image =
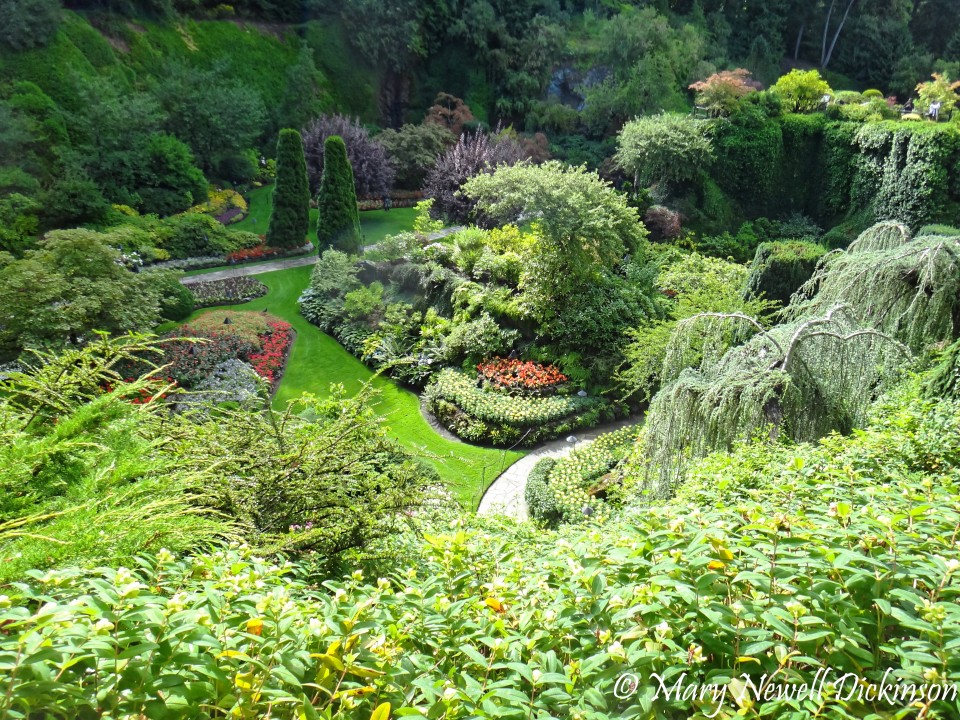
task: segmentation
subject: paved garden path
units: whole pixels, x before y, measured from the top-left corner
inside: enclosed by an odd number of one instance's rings
[[[482,498],[478,510],[478,514],[501,514],[520,520],[528,520],[528,512],[524,494],[528,476],[538,461],[548,457],[559,458],[570,454],[575,446],[580,447],[585,443],[593,440],[600,435],[629,425],[638,424],[642,421],[636,416],[625,420],[611,423],[575,433],[577,443],[571,443],[563,439],[552,441],[537,447],[505,471],[491,484]]]
[[[316,264],[318,258],[317,254],[311,254],[307,256],[280,259],[261,263],[250,264],[182,278],[181,282],[186,285],[201,282],[221,280],[258,274]],[[446,228],[426,236],[427,241],[434,241],[464,229],[461,225],[453,227]],[[364,246],[364,251],[372,249],[377,245]]]

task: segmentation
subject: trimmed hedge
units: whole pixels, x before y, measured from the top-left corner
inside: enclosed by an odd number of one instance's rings
[[[757,249],[746,285],[746,297],[763,297],[787,305],[791,297],[812,275],[820,259],[827,253],[827,249],[816,242],[798,241],[779,241],[762,243]]]

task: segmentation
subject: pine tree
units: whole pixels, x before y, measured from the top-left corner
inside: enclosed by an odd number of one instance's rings
[[[276,180],[273,196],[273,209],[266,237],[267,246],[283,248],[294,248],[302,245],[309,230],[309,203],[310,199],[303,145],[300,133],[293,129],[282,129],[279,135],[277,150],[277,161]]]
[[[348,253],[358,253],[361,248],[361,238],[353,172],[347,153],[344,141],[338,136],[331,136],[326,139],[324,146],[324,167],[317,202],[319,213],[317,233],[319,248],[332,247]]]

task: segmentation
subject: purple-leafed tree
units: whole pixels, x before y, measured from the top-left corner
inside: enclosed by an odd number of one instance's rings
[[[492,172],[497,166],[512,165],[528,157],[522,146],[510,137],[499,132],[489,134],[478,130],[473,133],[462,133],[457,143],[440,155],[434,168],[428,173],[424,187],[426,197],[435,199],[431,211],[435,216],[445,218],[448,222],[460,224],[472,221],[484,225],[484,218],[472,216],[476,202],[461,195],[459,191],[467,180],[483,172]]]
[[[316,119],[305,128],[302,133],[311,192],[315,195],[319,191],[324,161],[324,143],[329,136],[340,136],[346,145],[348,159],[353,169],[357,198],[370,197],[378,198],[390,192],[393,183],[394,171],[385,148],[377,141],[371,138],[366,129],[362,127],[356,119],[341,115],[325,115]]]

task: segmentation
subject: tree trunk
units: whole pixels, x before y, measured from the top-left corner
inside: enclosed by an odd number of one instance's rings
[[[825,55],[826,57],[826,50],[827,40],[832,13],[836,0],[831,0],[830,6],[829,6],[824,26],[821,52],[820,65],[823,66]]]
[[[849,0],[848,4],[840,23],[835,32],[828,51],[824,60],[821,65],[825,69],[828,65],[842,29],[856,0]]]
[[[805,29],[805,23],[801,23],[797,36],[795,46],[793,57],[794,61],[798,61],[799,52],[801,45],[802,40]]]

